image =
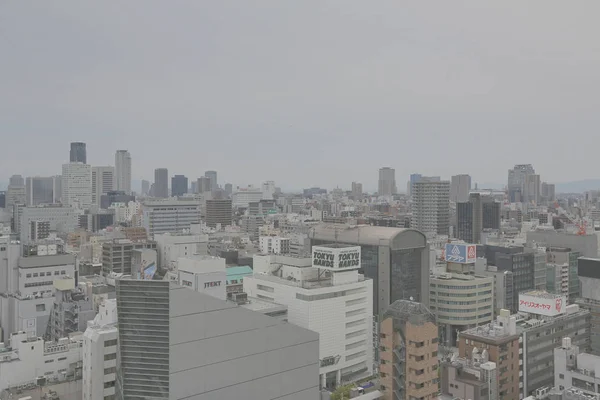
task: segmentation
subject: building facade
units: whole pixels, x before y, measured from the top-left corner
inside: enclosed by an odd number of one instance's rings
[[[70,159],[69,157],[70,162],[80,162],[84,164],[88,163],[87,162],[86,143],[81,142],[71,142],[70,145]]]
[[[183,175],[174,175],[171,179],[171,196],[173,197],[182,196],[188,192],[188,178]]]
[[[159,168],[155,170],[155,176],[152,196],[158,198],[169,198],[168,185],[168,168]]]
[[[62,169],[62,203],[67,206],[82,209],[89,209],[92,204],[92,174],[90,165],[85,164],[78,162],[74,162],[67,164],[63,164]]]
[[[106,194],[115,190],[115,171],[114,167],[110,166],[101,166],[99,167],[92,167],[91,171],[92,175],[92,204],[100,206],[102,195]]]
[[[378,196],[391,196],[397,193],[397,190],[395,176],[395,170],[389,167],[383,167],[379,169],[378,192]]]
[[[127,194],[131,194],[132,166],[131,154],[126,150],[117,150],[115,156],[115,189],[121,191],[125,192]]]
[[[109,242],[104,242],[102,245],[102,272],[105,276],[111,273],[121,273],[129,276],[132,272],[132,254],[133,250],[146,249],[156,249],[157,246],[155,241],[137,242],[132,242],[131,240],[123,239],[116,239]]]
[[[217,171],[206,171],[204,176],[210,180],[210,191],[214,191],[218,189],[219,187],[217,177]]]
[[[182,232],[185,229],[189,229],[191,224],[196,224],[200,222],[200,205],[199,201],[191,200],[172,200],[154,201],[148,200],[143,203],[142,210],[142,225],[147,231],[150,238],[157,234]]]
[[[416,229],[425,233],[434,233],[442,235],[449,235],[450,201],[450,181],[443,181],[433,178],[422,177],[419,181],[414,183],[412,187],[412,202],[411,206],[412,212],[411,228]]]
[[[469,199],[469,195],[471,188],[471,179],[470,175],[466,174],[462,174],[460,175],[456,175],[451,177],[450,197],[450,201],[457,203],[463,202],[467,202]]]
[[[36,206],[42,204],[48,204],[59,203],[61,198],[62,185],[61,184],[61,176],[52,176],[50,177],[30,177],[26,178],[26,202],[27,206]]]
[[[206,225],[213,228],[219,225],[223,227],[232,225],[232,200],[224,199],[207,199],[205,203],[206,205],[205,211],[205,215]]]

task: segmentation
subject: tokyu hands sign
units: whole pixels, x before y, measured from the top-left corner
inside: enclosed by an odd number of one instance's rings
[[[313,266],[321,269],[342,270],[346,270],[359,269],[361,265],[361,250],[360,246],[336,247],[318,246],[314,246],[312,254]]]

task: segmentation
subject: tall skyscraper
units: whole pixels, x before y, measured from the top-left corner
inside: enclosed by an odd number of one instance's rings
[[[500,229],[500,217],[501,219],[500,203],[495,201],[491,196],[483,196],[478,193],[472,193],[469,197],[469,201],[457,203],[457,228],[456,237],[469,243],[480,243],[482,230],[487,229]]]
[[[117,150],[115,156],[115,190],[123,191],[127,194],[131,194],[132,167],[131,166],[131,157],[130,153],[126,150]]]
[[[70,162],[80,162],[86,165],[87,161],[86,148],[86,144],[82,142],[72,142],[70,145]]]
[[[206,207],[206,222],[207,226],[215,228],[219,224],[223,227],[232,225],[232,200],[228,199],[224,200],[225,199],[213,200],[210,199],[205,201]]]
[[[467,202],[469,199],[469,195],[471,188],[471,179],[470,175],[464,174],[456,175],[451,177],[450,201],[457,203],[462,202]]]
[[[410,175],[409,181],[407,185],[407,195],[410,196],[412,195],[412,188],[413,184],[421,179],[422,176],[423,175],[414,173]]]
[[[188,178],[183,175],[176,175],[171,178],[171,194],[173,197],[178,196],[182,196],[188,192]]]
[[[395,170],[391,168],[387,167],[383,167],[379,169],[378,194],[380,196],[391,196],[397,193],[397,190],[395,176]]]
[[[16,186],[23,186],[25,185],[25,181],[21,175],[12,175],[9,179],[9,185]]]
[[[541,184],[540,175],[536,174],[530,174],[525,176],[524,189],[524,198],[525,202],[533,205],[537,205],[541,202],[541,198],[540,194]]]
[[[100,205],[102,195],[115,190],[115,168],[111,166],[99,166],[97,167],[92,167],[92,204],[96,205]]]
[[[154,188],[153,196],[159,198],[169,198],[168,185],[168,168],[159,168],[155,169],[155,173]]]
[[[440,181],[438,177],[423,177],[413,185],[412,201],[412,213],[411,228],[416,229],[424,233],[436,233],[442,235],[449,235],[450,187],[450,181]]]
[[[227,195],[230,196],[231,196],[233,187],[234,186],[230,183],[226,183],[224,186],[224,190]]]
[[[213,191],[214,191],[219,188],[218,187],[217,175],[217,171],[206,171],[204,176],[210,179],[210,190]]]
[[[62,203],[68,206],[75,207],[82,209],[89,209],[92,203],[92,175],[90,165],[84,164],[80,162],[75,162],[62,165]]]
[[[210,178],[205,177],[201,177],[197,179],[197,181],[198,193],[202,193],[211,192],[212,183]]]
[[[352,182],[352,189],[351,187],[352,196],[353,200],[360,200],[363,198],[363,194],[362,183],[354,182]]]
[[[529,175],[535,175],[535,170],[531,164],[519,164],[514,166],[514,168],[508,171],[508,196],[510,202],[527,202],[525,195],[526,177]]]
[[[12,211],[13,205],[18,204],[26,204],[26,192],[25,181],[21,175],[12,175],[9,180],[9,184],[6,193],[6,208]]]
[[[141,183],[141,191],[143,196],[148,196],[150,193],[150,182],[146,180],[142,180]]]
[[[26,204],[29,206],[36,206],[42,204],[51,204],[60,202],[62,188],[60,182],[62,176],[52,176],[48,177],[26,177]]]
[[[551,202],[555,200],[555,185],[546,182],[542,182],[541,185],[541,194],[542,200],[543,200],[547,202]]]

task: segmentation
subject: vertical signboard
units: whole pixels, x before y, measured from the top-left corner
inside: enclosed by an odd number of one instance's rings
[[[471,244],[458,244],[448,243],[445,247],[445,257],[448,262],[467,264],[476,262],[476,246]]]

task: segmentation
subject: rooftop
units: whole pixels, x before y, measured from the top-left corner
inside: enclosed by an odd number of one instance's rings
[[[385,227],[366,225],[355,225],[333,224],[321,223],[311,228],[309,235],[310,239],[322,240],[333,243],[347,243],[363,245],[382,246],[388,246],[396,248],[420,248],[426,246],[426,238],[424,234],[419,231],[414,229]],[[399,244],[398,239],[407,243],[403,246]]]
[[[524,295],[533,296],[545,299],[556,299],[564,297],[564,294],[549,293],[545,291],[539,290],[530,290],[532,291],[521,292],[520,294]]]

